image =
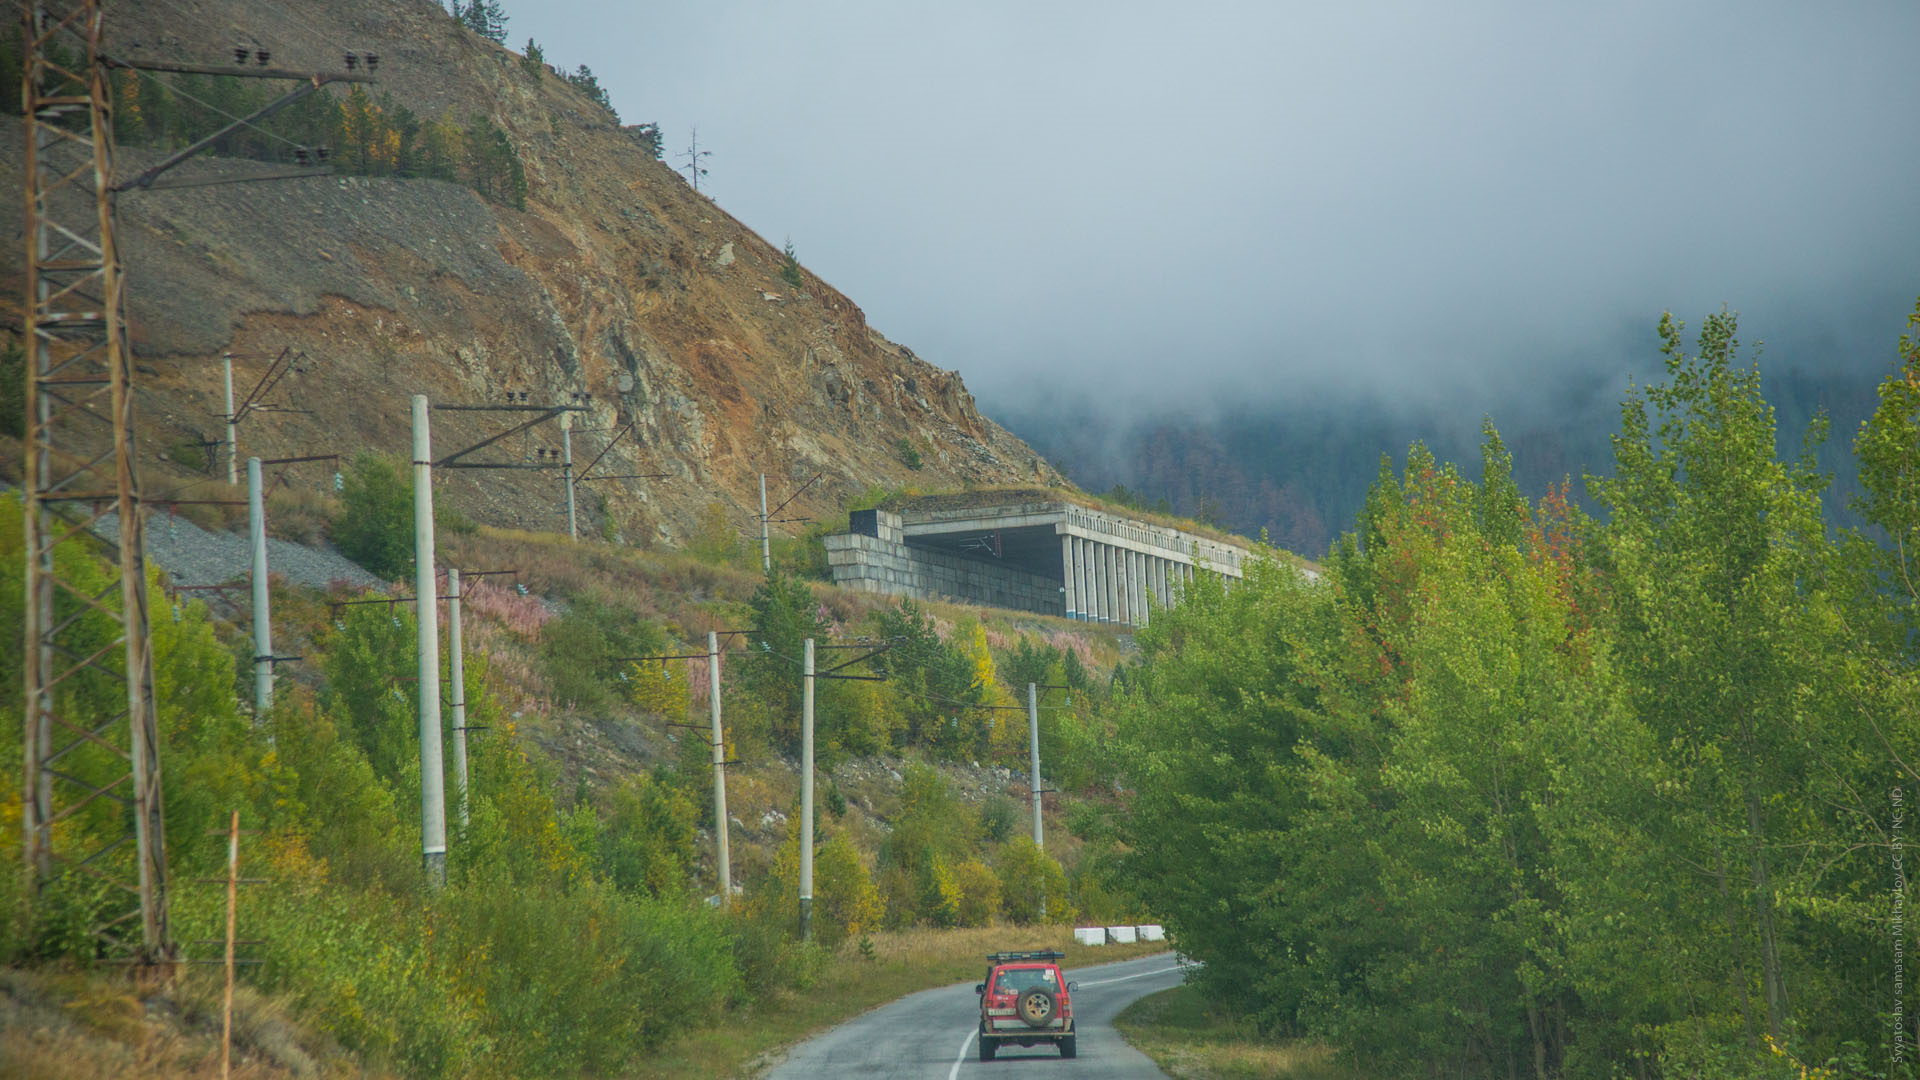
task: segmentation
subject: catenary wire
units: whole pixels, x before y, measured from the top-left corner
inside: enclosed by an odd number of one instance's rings
[[[167,81],[159,79],[152,73],[133,69],[140,76],[153,82],[161,88],[185,98],[229,120],[242,123],[244,126],[296,149],[307,149],[302,145],[259,125],[245,120],[215,106]]]

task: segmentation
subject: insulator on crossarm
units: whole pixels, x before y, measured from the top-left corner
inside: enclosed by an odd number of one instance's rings
[[[350,71],[357,70],[359,61],[358,55],[351,52],[344,53],[344,61],[346,68]]]
[[[309,165],[310,160],[310,153],[308,149],[304,147],[296,147],[294,151],[294,156],[296,164],[303,166]]]
[[[380,58],[378,54],[368,53],[364,58],[368,72],[371,73],[376,70]]]
[[[246,44],[242,43],[234,46],[233,52],[236,64],[244,65],[249,57],[251,50]]]
[[[271,51],[265,48],[257,48],[254,55],[258,66],[267,66],[271,57]]]
[[[329,160],[330,154],[330,148],[322,146],[314,149],[315,159],[322,164]]]

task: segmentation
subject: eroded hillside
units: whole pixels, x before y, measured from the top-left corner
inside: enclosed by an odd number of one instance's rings
[[[264,16],[242,0],[169,0],[110,9],[111,49],[126,57],[220,64],[236,37],[270,47],[277,67],[338,69],[342,45],[382,56],[377,88],[421,118],[485,116],[507,133],[525,168],[529,194],[522,212],[452,182],[346,176],[131,193],[120,202],[139,378],[143,467],[151,478],[191,479],[185,446],[219,433],[221,354],[271,355],[289,347],[310,361],[269,399],[302,410],[255,413],[242,429],[243,453],[270,457],[407,448],[407,398],[418,391],[441,403],[502,403],[511,392],[539,404],[592,395],[573,440],[583,466],[629,421],[633,426],[595,472],[665,476],[586,485],[581,530],[643,544],[682,541],[720,508],[739,527],[757,510],[757,474],[767,472],[776,501],[821,473],[787,514],[828,518],[853,494],[874,485],[1057,480],[1031,449],[979,413],[960,378],[874,332],[854,302],[808,272],[798,290],[781,278],[782,253],[656,160],[641,138],[560,78],[461,28],[430,0],[302,3],[297,19]],[[565,528],[557,471],[453,473],[442,481],[450,502],[482,522],[540,529]],[[458,449],[506,426],[496,418],[444,412],[435,418],[435,450]],[[495,460],[534,464],[561,444],[557,424],[497,445]],[[20,234],[0,235],[1,292],[18,304]],[[187,177],[271,171],[259,162],[201,159],[178,170]],[[0,185],[18,191],[19,128],[5,125]],[[158,146],[125,146],[121,171],[157,155]],[[242,394],[266,366],[246,359],[236,365]]]

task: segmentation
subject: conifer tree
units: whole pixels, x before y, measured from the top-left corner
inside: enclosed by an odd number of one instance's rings
[[[496,43],[504,43],[508,18],[503,6],[498,0],[475,0],[463,6],[455,0],[453,12],[462,25],[483,37]]]

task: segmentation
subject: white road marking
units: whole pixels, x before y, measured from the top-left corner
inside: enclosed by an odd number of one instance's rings
[[[970,1048],[978,1031],[970,1031],[960,1050],[959,1054],[949,1071],[948,1080],[957,1080],[958,1073],[961,1065],[966,1059]]]
[[[1084,987],[1102,985],[1126,981],[1162,974],[1167,972],[1184,970],[1181,965],[1174,966],[1131,975],[1076,983],[1077,986]]]

